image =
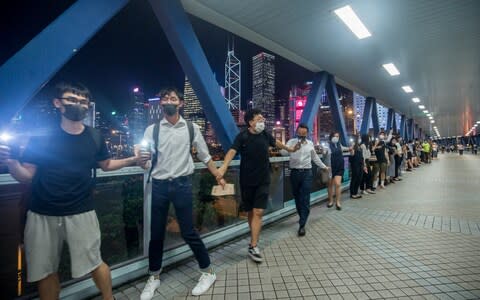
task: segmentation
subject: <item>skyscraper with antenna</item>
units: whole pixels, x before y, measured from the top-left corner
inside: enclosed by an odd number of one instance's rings
[[[232,37],[232,42],[230,46],[230,40],[228,41],[227,58],[225,64],[225,100],[229,110],[232,112],[235,111],[240,111],[241,107],[241,63],[239,59],[235,56],[234,51],[234,41]]]

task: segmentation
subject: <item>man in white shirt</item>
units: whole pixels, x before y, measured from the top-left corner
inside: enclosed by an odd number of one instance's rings
[[[176,88],[169,88],[161,91],[159,97],[165,117],[157,125],[153,124],[145,129],[144,138],[150,145],[154,145],[155,157],[142,167],[146,169],[152,168],[150,173],[152,180],[151,227],[151,238],[149,244],[149,272],[150,276],[141,295],[141,300],[151,300],[160,284],[159,276],[161,272],[165,234],[170,202],[174,205],[177,221],[180,227],[182,237],[192,250],[198,262],[202,274],[196,287],[192,291],[192,295],[197,296],[203,294],[212,286],[216,279],[207,250],[193,224],[192,185],[192,180],[191,176],[194,172],[194,163],[191,153],[191,146],[196,149],[198,158],[207,165],[209,170],[221,185],[226,185],[212,159],[198,125],[190,124],[180,116],[179,110],[184,104],[183,96]]]
[[[312,161],[320,168],[325,169],[329,169],[319,158],[314,148],[312,141],[307,139],[309,129],[306,124],[299,124],[296,133],[298,137],[290,139],[285,146],[292,148],[299,148],[299,150],[290,153],[290,167],[291,171],[290,176],[293,196],[294,195],[297,212],[299,216],[299,225],[298,236],[304,236],[306,232],[305,227],[310,211],[310,194],[313,176],[312,173]],[[287,155],[286,151],[282,150],[282,155]]]

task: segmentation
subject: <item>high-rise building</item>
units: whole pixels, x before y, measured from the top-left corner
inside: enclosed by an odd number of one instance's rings
[[[360,131],[360,129],[362,125],[364,110],[366,99],[365,97],[355,92],[354,91],[354,96],[353,100],[354,104],[353,103],[354,108],[355,120],[355,127],[357,131]],[[369,124],[368,128],[372,127],[371,126],[371,116],[369,119]]]
[[[199,100],[192,87],[190,82],[186,76],[184,87],[184,118],[193,122],[200,126],[200,129],[203,135],[206,131],[206,117],[203,111],[203,109]]]
[[[147,125],[152,125],[150,124],[158,123],[163,117],[162,109],[160,104],[160,100],[161,99],[158,97],[148,99],[149,106],[147,107],[149,108]]]
[[[234,49],[229,48],[227,52],[227,58],[225,64],[225,100],[230,111],[237,110],[241,110],[241,63],[239,59],[234,55]]]
[[[252,70],[253,72],[252,76],[253,84],[253,99],[252,99],[254,108],[261,109],[266,119],[266,126],[271,130],[275,123],[275,105],[274,101],[275,87],[275,56],[262,52],[252,58],[253,66]]]
[[[83,120],[83,124],[95,128],[96,126],[96,107],[95,102],[90,102],[89,108],[85,119]]]
[[[377,103],[377,112],[379,124],[379,128],[385,130],[387,129],[388,110],[388,108],[387,108],[382,105]]]
[[[128,124],[130,135],[133,139],[133,143],[139,143],[143,137],[144,132],[147,125],[148,109],[148,102],[145,101],[144,93],[136,86],[131,93],[131,97],[133,104],[133,106],[128,115]]]

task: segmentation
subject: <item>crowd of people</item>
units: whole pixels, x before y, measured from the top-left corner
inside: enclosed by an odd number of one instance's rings
[[[354,199],[362,198],[362,195],[375,194],[377,189],[383,189],[389,184],[394,184],[402,180],[402,172],[411,172],[422,164],[427,164],[431,163],[433,159],[438,159],[438,146],[436,142],[426,139],[422,141],[418,139],[406,141],[399,135],[395,134],[391,130],[388,134],[382,130],[377,137],[366,135],[358,136],[353,145],[350,158],[351,176],[350,193],[350,197]]]

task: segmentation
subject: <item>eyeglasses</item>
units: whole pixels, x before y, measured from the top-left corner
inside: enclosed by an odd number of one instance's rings
[[[59,99],[64,100],[71,103],[79,104],[88,106],[89,104],[89,100],[85,99],[81,99],[74,97],[67,97],[63,98],[59,98]]]

